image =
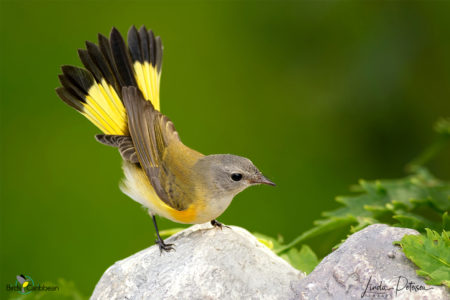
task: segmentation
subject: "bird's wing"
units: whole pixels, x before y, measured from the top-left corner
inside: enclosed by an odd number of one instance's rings
[[[173,208],[177,210],[185,210],[193,200],[194,195],[188,191],[192,186],[189,182],[189,164],[180,165],[180,161],[186,161],[186,157],[190,157],[192,161],[197,152],[188,148],[181,143],[173,124],[168,117],[155,110],[152,104],[144,99],[142,93],[134,87],[125,87],[122,89],[124,102],[128,115],[129,130],[136,152],[136,154],[141,166],[145,171],[147,176],[160,199]],[[179,146],[182,150],[176,150]],[[188,178],[182,178],[181,174]]]
[[[132,163],[139,163],[134,146],[133,142],[130,136],[118,135],[109,135],[99,134],[95,136],[97,141],[108,146],[117,147],[123,159]]]

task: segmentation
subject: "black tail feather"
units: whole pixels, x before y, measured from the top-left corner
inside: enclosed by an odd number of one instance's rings
[[[131,60],[128,53],[125,43],[119,31],[113,26],[110,37],[110,44],[114,60],[118,70],[118,76],[122,79],[123,85],[121,86],[133,86],[138,87],[134,76],[134,72],[131,65]]]

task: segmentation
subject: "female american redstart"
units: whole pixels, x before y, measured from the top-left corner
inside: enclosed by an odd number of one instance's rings
[[[124,179],[120,187],[124,193],[147,208],[153,220],[157,236],[156,242],[162,250],[170,251],[173,245],[164,243],[159,234],[155,218],[156,214],[178,223],[195,224],[211,221],[212,226],[222,227],[221,223],[216,220],[230,204],[234,196],[249,186],[257,184],[275,184],[262,175],[249,159],[229,154],[210,155],[206,156],[184,145],[169,118],[160,113],[159,87],[162,62],[162,41],[143,26],[138,31],[133,25],[128,32],[128,47],[117,29],[112,28],[109,41],[104,35],[98,34],[98,45],[86,41],[86,50],[82,49],[78,51],[81,60],[86,69],[67,65],[62,67],[62,73],[59,77],[62,87],[55,89],[59,97],[86,117],[104,133],[95,137],[101,143],[118,148],[123,160]]]

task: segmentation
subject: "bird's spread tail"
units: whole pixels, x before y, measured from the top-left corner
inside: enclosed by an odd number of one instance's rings
[[[109,40],[99,33],[98,40],[98,45],[86,41],[86,49],[80,49],[78,52],[85,69],[73,66],[63,66],[61,75],[59,77],[62,86],[56,89],[57,94],[62,100],[85,116],[104,133],[110,135],[128,135],[127,113],[122,100],[122,88],[126,86],[134,86],[138,88],[146,100],[151,101],[155,109],[159,110],[159,89],[162,61],[162,44],[159,37],[155,37],[152,31],[148,31],[144,26],[137,30],[133,25],[128,32],[128,47],[117,29],[113,28]]]

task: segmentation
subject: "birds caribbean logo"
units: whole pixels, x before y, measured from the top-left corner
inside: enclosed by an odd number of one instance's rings
[[[34,286],[34,282],[32,278],[30,276],[21,274],[16,276],[16,286],[20,286],[21,290],[17,292],[24,295],[31,293],[32,290],[30,289],[24,290],[28,287],[30,288]]]
[[[128,32],[127,45],[117,29],[113,27],[109,39],[102,34],[98,34],[98,45],[87,41],[86,48],[78,51],[79,56],[85,68],[64,65],[59,79],[62,86],[56,89],[58,96],[66,103],[77,110],[102,131],[96,138],[100,143],[118,148],[123,160],[123,169],[125,177],[119,187],[124,193],[148,209],[155,227],[157,238],[156,242],[162,251],[174,250],[173,244],[167,244],[160,238],[155,215],[159,215],[175,222],[187,224],[195,224],[210,222],[213,226],[222,228],[222,224],[216,220],[227,208],[235,195],[252,185],[261,184],[276,185],[261,173],[255,165],[247,158],[229,154],[204,155],[184,145],[169,118],[161,113],[159,93],[163,50],[161,39],[143,26],[138,30],[133,25]]]

